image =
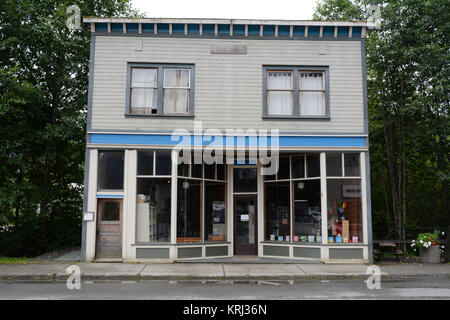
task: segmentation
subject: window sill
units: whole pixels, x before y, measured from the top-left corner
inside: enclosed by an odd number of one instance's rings
[[[306,117],[294,116],[285,116],[287,117],[279,116],[262,116],[262,119],[265,121],[269,120],[273,120],[296,121],[302,120],[315,121],[329,121],[332,119],[328,116],[310,116]]]
[[[263,244],[274,244],[289,245],[312,245],[316,246],[318,245],[322,245],[322,243],[316,242],[312,242],[288,241],[281,241],[273,240],[275,241],[268,240],[267,240],[260,242]]]
[[[182,118],[186,119],[187,118],[191,119],[195,118],[195,115],[162,115],[158,114],[152,115],[131,114],[127,114],[126,112],[125,117],[129,117],[134,118],[134,117],[151,118]]]

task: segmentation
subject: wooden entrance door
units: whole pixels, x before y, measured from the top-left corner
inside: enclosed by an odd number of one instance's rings
[[[251,195],[234,195],[234,255],[257,255],[257,197],[256,193]]]
[[[122,258],[122,213],[123,203],[121,199],[99,199],[98,202],[97,215],[96,258]]]

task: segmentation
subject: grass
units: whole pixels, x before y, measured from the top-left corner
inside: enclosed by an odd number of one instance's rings
[[[27,264],[30,259],[31,258],[21,257],[0,257],[0,264]]]

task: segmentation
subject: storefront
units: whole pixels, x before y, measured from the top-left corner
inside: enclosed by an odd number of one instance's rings
[[[153,147],[149,148],[119,149],[121,148],[89,148],[89,179],[87,207],[95,219],[86,222],[85,236],[86,260],[117,258],[126,261],[205,259],[247,255],[285,259],[303,259],[326,262],[330,261],[367,262],[370,258],[369,248],[368,195],[366,173],[368,169],[367,151],[350,150],[310,151],[281,151],[279,155],[279,171],[273,175],[262,175],[262,165],[259,159],[247,159],[227,164],[225,156],[219,163],[195,163],[192,155],[192,164],[178,163],[179,153],[173,149]]]

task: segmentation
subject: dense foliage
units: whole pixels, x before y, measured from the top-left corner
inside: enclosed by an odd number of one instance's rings
[[[82,16],[114,16],[135,15],[128,0],[80,0],[76,1],[36,0],[1,0],[0,5],[0,256],[32,256],[55,249],[79,245],[81,236],[81,216],[87,97],[90,42],[90,31],[82,25],[80,29],[70,31],[66,24],[72,13],[66,9],[71,5],[78,5]]]
[[[380,21],[380,28],[371,31],[366,41],[366,54],[367,58],[371,179],[373,227],[375,239],[414,239],[419,232],[431,232],[435,229],[446,230],[450,224],[448,191],[450,166],[449,134],[450,130],[449,111],[450,85],[449,81],[450,49],[450,2],[446,0],[326,0],[318,2],[314,19],[360,20],[374,18]]]

